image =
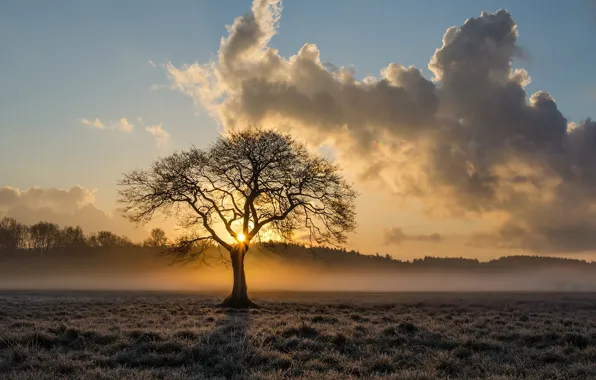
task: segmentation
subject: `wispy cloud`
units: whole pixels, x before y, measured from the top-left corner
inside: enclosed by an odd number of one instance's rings
[[[107,123],[103,122],[98,118],[93,119],[83,118],[79,120],[84,125],[101,130],[109,130],[130,133],[134,131],[134,125],[125,118],[122,118],[116,122],[111,122]],[[166,146],[170,139],[170,134],[164,129],[162,124],[157,124],[153,125],[149,125],[144,127],[145,130],[154,137],[158,147],[162,147]],[[141,128],[143,127],[143,120],[140,115],[137,120]]]
[[[90,126],[99,129],[105,129],[105,125],[97,118],[94,120],[90,120],[86,118],[82,118],[81,121],[84,125]]]
[[[126,118],[121,118],[123,119],[120,119],[119,123],[116,123],[116,128],[126,132],[130,132],[134,129],[134,125],[129,123]]]
[[[394,227],[389,229],[385,230],[385,244],[387,245],[394,244],[398,245],[405,241],[420,241],[437,243],[443,240],[443,238],[439,233],[426,234],[412,235],[404,233],[402,229],[397,227]]]
[[[127,118],[122,118],[116,122],[111,122],[107,124],[103,122],[98,118],[92,120],[85,118],[80,119],[82,124],[95,128],[102,130],[113,130],[131,133],[134,129],[134,125],[128,122]]]
[[[144,129],[154,137],[158,146],[161,147],[165,146],[168,142],[170,138],[170,134],[165,130],[163,128],[161,124],[158,125],[148,126]]]

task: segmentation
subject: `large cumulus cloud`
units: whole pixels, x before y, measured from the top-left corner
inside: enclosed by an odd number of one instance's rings
[[[596,248],[596,213],[595,200],[596,168],[595,123],[589,120],[576,124],[568,122],[549,93],[527,94],[525,88],[532,80],[525,70],[513,67],[514,59],[522,53],[517,45],[518,30],[511,14],[503,10],[468,19],[461,27],[451,27],[446,32],[441,46],[430,59],[429,67],[435,78],[425,78],[419,69],[393,63],[382,69],[377,77],[358,78],[353,70],[323,63],[317,45],[305,44],[294,57],[283,57],[269,44],[278,27],[281,14],[281,1],[255,0],[250,13],[235,20],[227,37],[222,38],[217,61],[179,67],[169,64],[165,67],[175,87],[191,96],[226,128],[239,128],[257,124],[291,130],[314,146],[326,144],[334,147],[336,157],[361,179],[375,182],[395,193],[423,203],[429,212],[453,215],[498,215],[504,221],[500,229],[491,233],[489,239],[475,239],[475,243],[532,248],[536,250],[576,251]]]

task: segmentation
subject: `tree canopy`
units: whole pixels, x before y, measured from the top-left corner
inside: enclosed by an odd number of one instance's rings
[[[306,147],[288,134],[256,128],[227,132],[205,151],[194,147],[155,161],[149,169],[134,170],[126,174],[120,182],[119,201],[125,214],[133,221],[143,223],[152,220],[156,213],[174,217],[189,232],[179,240],[177,246],[183,253],[203,241],[210,240],[230,250],[239,240],[239,234],[243,235],[242,243],[247,244],[256,236],[266,231],[275,233],[275,238],[281,240],[294,240],[301,231],[316,244],[344,243],[347,233],[355,228],[354,204],[356,193],[344,179],[337,164],[331,163],[322,156],[309,153]]]

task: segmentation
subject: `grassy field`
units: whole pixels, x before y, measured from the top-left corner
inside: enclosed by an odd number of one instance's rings
[[[543,379],[596,379],[596,295],[587,293],[530,294],[472,293],[463,294],[257,293],[252,296],[264,308],[247,311],[226,310],[214,307],[220,295],[204,295],[156,293],[0,293],[0,378],[15,379],[95,378],[118,379],[296,379],[432,379],[436,378]]]

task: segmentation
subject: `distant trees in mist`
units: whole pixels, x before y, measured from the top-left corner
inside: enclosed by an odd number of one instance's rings
[[[331,268],[346,269],[357,268],[361,270],[385,270],[476,271],[481,270],[506,271],[544,267],[575,268],[596,268],[596,262],[566,258],[528,255],[506,256],[488,261],[481,261],[474,258],[452,257],[435,257],[427,256],[409,261],[397,259],[388,254],[363,254],[352,249],[308,245],[297,242],[293,243],[270,241],[264,241],[260,244],[265,251],[272,253],[288,263],[308,265],[310,263],[317,263]],[[22,224],[11,218],[2,218],[0,222],[0,258],[5,254],[22,251],[37,252],[43,256],[50,252],[62,252],[67,255],[77,255],[86,250],[104,250],[128,248],[142,248],[165,252],[172,244],[163,230],[159,228],[151,230],[149,237],[141,242],[133,242],[128,237],[120,236],[109,231],[103,231],[87,234],[79,227],[66,226],[62,228],[53,223],[41,222],[31,225]]]
[[[144,242],[138,243],[133,242],[127,237],[118,235],[109,231],[100,231],[90,234],[85,234],[81,227],[66,226],[61,228],[58,224],[43,221],[30,225],[25,225],[12,218],[6,217],[0,220],[0,252],[12,252],[22,250],[35,250],[43,253],[53,250],[78,250],[84,248],[123,248],[142,247],[155,248],[166,247],[169,243],[166,233],[160,227],[152,230],[149,237]]]
[[[410,260],[402,260],[395,258],[388,254],[377,253],[373,255],[363,254],[357,251],[343,248],[313,247],[297,243],[268,242],[263,245],[288,260],[300,261],[317,260],[324,263],[328,263],[330,267],[349,269],[350,268],[382,270],[424,270],[441,272],[442,271],[480,271],[484,270],[497,271],[531,270],[543,267],[574,268],[584,268],[592,270],[596,267],[596,262],[592,262],[571,258],[530,255],[520,255],[506,256],[486,261],[481,261],[475,258],[453,257],[437,257],[427,256]]]

